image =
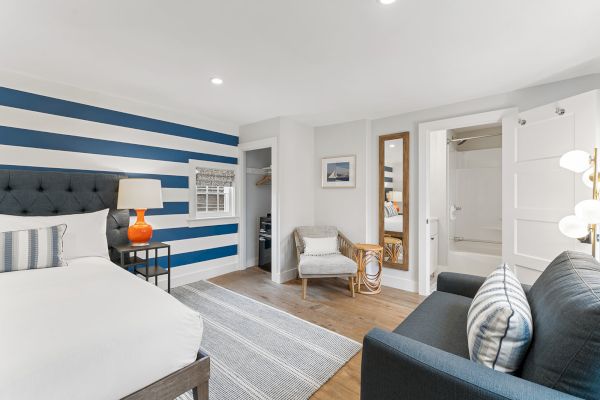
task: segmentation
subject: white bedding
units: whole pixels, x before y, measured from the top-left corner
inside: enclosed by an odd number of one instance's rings
[[[33,400],[68,399],[119,399],[193,362],[196,358],[202,334],[202,323],[197,314],[162,290],[138,278],[107,260],[99,257],[73,259],[67,267],[0,273],[0,399],[29,399]]]
[[[384,218],[384,227],[385,231],[402,232],[403,232],[403,215],[395,215],[397,216],[387,217],[389,218]]]

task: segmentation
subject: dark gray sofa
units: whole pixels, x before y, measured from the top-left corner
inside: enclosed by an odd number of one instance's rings
[[[532,311],[534,332],[532,344],[520,371],[513,375],[498,372],[470,361],[466,334],[467,314],[472,299],[485,278],[455,273],[440,273],[436,290],[392,332],[375,328],[365,336],[361,372],[361,400],[407,399],[415,400],[428,399],[521,399],[525,400],[550,399],[600,399],[600,265],[589,255],[573,252],[563,252],[546,269],[532,287],[524,286]]]

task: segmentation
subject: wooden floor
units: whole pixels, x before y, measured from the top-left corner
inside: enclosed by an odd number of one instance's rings
[[[243,271],[238,271],[211,279],[211,282],[270,305],[362,343],[363,336],[372,328],[377,327],[390,330],[394,328],[422,301],[422,297],[416,294],[386,287],[377,295],[358,295],[354,298],[350,297],[347,280],[335,279],[319,279],[309,280],[307,300],[301,300],[301,285],[299,280],[283,284],[271,282],[269,274],[257,268],[250,268]],[[359,399],[360,389],[360,367],[362,351],[354,357],[311,397],[314,399]]]

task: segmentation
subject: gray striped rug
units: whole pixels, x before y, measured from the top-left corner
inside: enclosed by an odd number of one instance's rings
[[[360,350],[361,345],[352,340],[264,304],[205,281],[175,288],[170,292],[180,301],[201,314],[204,324],[204,330],[201,347],[211,358],[211,375],[209,385],[209,396],[210,400],[233,399],[269,399],[278,400],[307,399],[329,379]],[[176,400],[192,400],[191,392],[181,396]]]

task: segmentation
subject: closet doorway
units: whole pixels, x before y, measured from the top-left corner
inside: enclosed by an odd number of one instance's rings
[[[278,239],[277,186],[276,139],[267,139],[258,141],[240,144],[240,163],[241,191],[239,233],[239,268],[244,269],[252,267],[258,267],[270,275],[272,279],[278,276],[279,269],[278,256],[279,243]]]

